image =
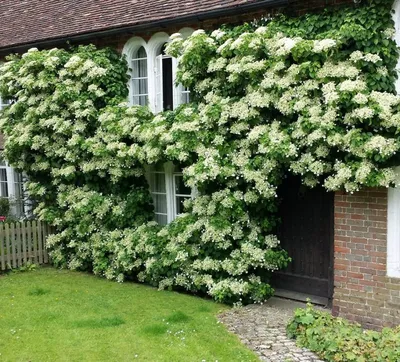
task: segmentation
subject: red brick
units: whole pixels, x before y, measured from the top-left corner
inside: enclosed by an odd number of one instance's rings
[[[340,209],[346,211],[340,213],[340,220],[343,225],[335,225],[335,286],[333,302],[333,313],[358,322],[369,328],[377,329],[386,326],[392,326],[400,324],[400,314],[398,310],[400,303],[400,279],[386,277],[387,240],[387,189],[366,189],[361,192],[350,194],[336,193],[335,198],[335,211],[337,206],[336,197],[340,202]],[[349,226],[351,230],[344,230],[343,226]]]

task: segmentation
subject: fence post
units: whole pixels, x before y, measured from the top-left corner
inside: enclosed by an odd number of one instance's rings
[[[9,228],[9,224],[5,224],[5,232],[6,240],[5,238],[6,243],[5,244],[6,254],[6,258],[8,267],[11,267],[11,256],[10,239]]]
[[[32,249],[32,235],[31,222],[29,221],[27,221],[27,249],[28,253],[27,257],[28,257],[27,261],[34,262],[33,258]]]
[[[12,266],[13,268],[17,268],[16,253],[16,249],[15,230],[15,224],[11,222],[10,227],[11,246],[12,250]]]
[[[38,242],[39,260],[39,264],[42,264],[43,262],[43,246],[42,229],[42,223],[40,220],[38,223]]]
[[[35,263],[36,264],[38,260],[37,243],[37,222],[38,221],[34,220],[32,222],[32,232],[33,236],[32,240],[33,244],[33,263]]]
[[[50,233],[49,232],[49,225],[45,223],[43,223],[44,237],[44,246],[43,250],[44,258],[44,263],[47,264],[48,262],[47,244],[47,237],[48,237]]]
[[[23,263],[25,263],[26,264],[28,260],[27,255],[29,255],[27,248],[26,237],[26,224],[24,220],[22,223],[21,231],[22,233],[22,241],[23,259]]]
[[[21,222],[17,222],[15,223],[16,229],[16,243],[17,261],[18,267],[20,267],[23,265],[22,248],[22,244],[21,240],[22,236],[21,235],[22,229],[21,225],[22,226]]]

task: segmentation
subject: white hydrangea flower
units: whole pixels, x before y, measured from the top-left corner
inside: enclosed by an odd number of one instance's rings
[[[355,109],[351,112],[350,116],[361,119],[363,119],[363,120],[372,118],[375,114],[374,110],[368,107],[363,107]]]
[[[289,54],[291,50],[300,40],[301,39],[295,39],[284,37],[283,37],[276,42],[275,47],[275,51],[277,55],[285,55]]]
[[[331,39],[325,39],[321,40],[316,40],[314,41],[313,50],[316,53],[320,53],[322,52],[330,49],[336,47],[337,43],[335,40]]]
[[[196,36],[205,34],[205,31],[202,29],[199,29],[195,30],[192,34],[192,36]]]
[[[352,52],[350,55],[349,60],[353,62],[356,62],[364,59],[364,54],[360,51],[359,50]]]
[[[218,40],[222,38],[226,33],[223,31],[219,29],[214,30],[211,34],[211,36],[217,39]]]
[[[223,69],[227,66],[228,60],[225,58],[221,57],[211,61],[208,65],[208,69],[207,70],[209,73],[222,70]]]
[[[357,93],[353,98],[353,100],[356,104],[363,105],[367,103],[368,103],[368,97],[364,94],[361,93]]]
[[[377,152],[383,156],[390,156],[394,154],[398,151],[399,147],[396,139],[388,139],[380,135],[376,135],[376,136],[371,137],[371,139],[366,143],[364,147],[367,152]]]
[[[335,83],[331,82],[327,83],[322,86],[322,90],[324,98],[324,102],[327,104],[330,104],[335,102],[339,99],[339,95],[337,91],[336,92],[336,87]]]
[[[358,79],[356,80],[346,80],[340,83],[339,86],[339,90],[342,92],[355,92],[355,91],[359,92],[365,90],[367,87],[366,83],[363,81]]]
[[[371,53],[368,53],[364,55],[364,60],[368,62],[375,63],[376,63],[383,60],[382,59],[379,55]]]
[[[388,70],[387,67],[383,66],[381,66],[377,68],[377,73],[380,75],[385,77],[388,76],[389,72],[388,74]]]

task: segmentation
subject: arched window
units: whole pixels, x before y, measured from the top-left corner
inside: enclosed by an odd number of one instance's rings
[[[148,81],[147,58],[147,54],[145,49],[142,45],[134,54],[131,63],[132,75],[131,79],[132,97],[132,104],[137,105],[148,105]]]

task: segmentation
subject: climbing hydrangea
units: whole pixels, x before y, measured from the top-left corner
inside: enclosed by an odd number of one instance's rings
[[[393,71],[384,54],[350,48],[354,41],[343,29],[326,37],[309,38],[279,31],[279,20],[249,29],[221,29],[210,33],[198,30],[185,40],[178,33],[172,36],[167,52],[179,60],[178,80],[191,91],[192,102],[173,111],[154,115],[145,107],[126,105],[126,64],[117,54],[108,49],[98,50],[91,46],[68,50],[55,49],[43,51],[32,49],[21,57],[14,56],[0,69],[0,92],[14,101],[2,114],[0,126],[6,136],[5,155],[12,165],[27,173],[30,180],[29,192],[38,203],[36,213],[55,226],[58,231],[48,239],[54,264],[74,269],[92,270],[97,274],[121,281],[128,277],[163,288],[175,288],[208,294],[218,301],[235,303],[260,302],[274,292],[269,284],[270,273],[288,265],[289,259],[274,233],[276,229],[279,186],[288,174],[297,175],[309,188],[321,184],[329,191],[344,189],[352,193],[366,186],[389,186],[395,183],[395,175],[392,169],[400,146],[397,136],[400,126],[399,110],[400,98],[384,89],[393,79]],[[152,204],[145,176],[145,166],[168,161],[182,166],[186,184],[197,190],[198,196],[185,202],[185,213],[165,227],[152,221]],[[393,45],[386,27],[378,32],[392,50]],[[372,83],[370,74],[378,74],[382,82]]]

